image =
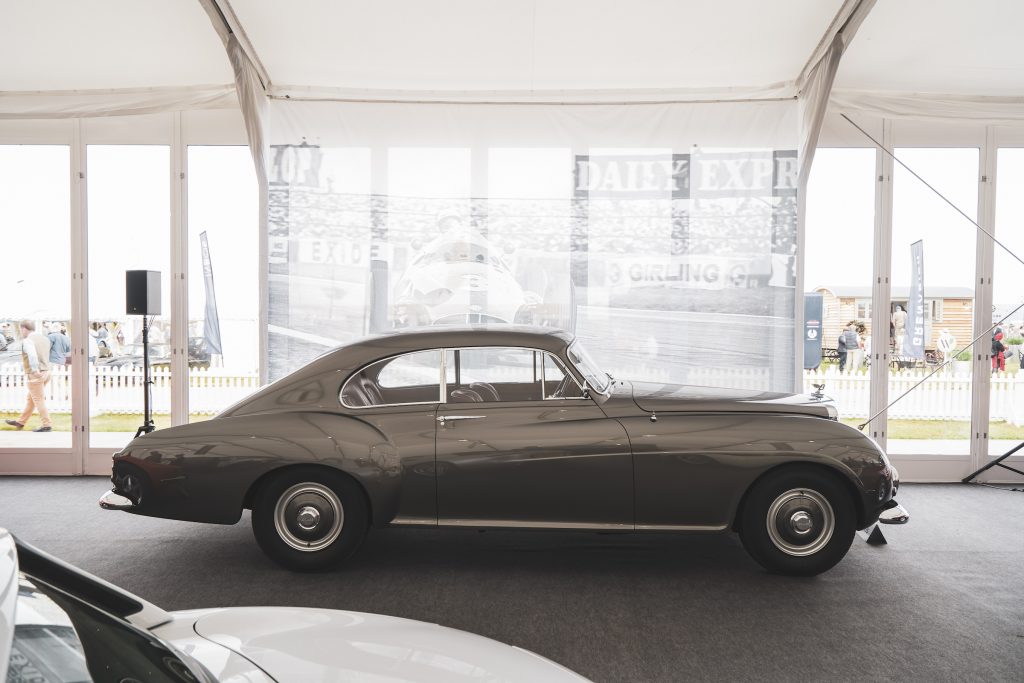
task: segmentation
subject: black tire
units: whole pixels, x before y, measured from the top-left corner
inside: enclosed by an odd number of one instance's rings
[[[252,527],[256,541],[266,555],[285,568],[300,571],[318,571],[336,566],[353,555],[365,537],[369,524],[368,502],[362,489],[354,480],[339,472],[313,467],[300,467],[286,470],[266,481],[257,492],[252,509]]]
[[[851,546],[856,530],[856,508],[850,492],[838,476],[823,470],[804,467],[783,469],[769,474],[756,482],[747,497],[740,513],[739,534],[744,547],[754,560],[770,572],[795,576],[813,576],[832,568],[843,558]]]

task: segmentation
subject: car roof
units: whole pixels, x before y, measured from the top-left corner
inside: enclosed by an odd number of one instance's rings
[[[450,325],[449,324],[399,329],[360,339],[327,352],[287,375],[222,411],[221,417],[250,414],[254,412],[278,410],[279,406],[277,395],[310,381],[318,381],[325,373],[352,372],[380,359],[421,350],[497,346],[525,347],[549,352],[557,356],[564,356],[564,350],[576,337],[570,332],[556,328],[510,324],[480,324]]]
[[[495,346],[517,346],[534,348],[558,353],[575,339],[572,333],[558,328],[511,324],[466,324],[462,325],[440,325],[406,328],[386,332],[356,341],[329,353],[349,353],[353,351],[365,351],[367,358],[381,350],[380,357],[424,349]]]

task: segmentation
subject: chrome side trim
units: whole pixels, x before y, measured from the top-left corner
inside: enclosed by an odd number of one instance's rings
[[[390,523],[391,525],[406,526],[436,526],[438,521],[434,518],[408,517],[395,517]]]
[[[440,519],[412,517],[396,517],[390,524],[405,526],[441,526],[445,527],[545,529],[631,531],[676,531],[719,532],[727,530],[728,525],[642,525],[571,522],[557,522],[514,520],[474,519]]]
[[[518,528],[545,529],[623,530],[631,532],[634,528],[633,524],[614,524],[571,522],[546,522],[540,521],[477,519],[439,519],[437,523],[439,526],[456,527]]]
[[[728,528],[728,524],[718,525],[661,525],[656,524],[652,525],[636,525],[636,530],[641,531],[687,531],[710,532],[717,532],[724,531]]]

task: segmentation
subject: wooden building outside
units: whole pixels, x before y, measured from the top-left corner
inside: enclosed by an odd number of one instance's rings
[[[941,331],[946,328],[955,337],[957,347],[962,348],[972,340],[974,303],[973,291],[968,287],[930,286],[925,285],[925,306],[926,350],[934,350]],[[862,321],[871,334],[871,304],[872,288],[868,286],[818,286],[812,291],[822,293],[823,305],[823,348],[835,350],[839,334],[850,320]],[[908,307],[909,286],[894,286],[892,290],[890,314],[898,304],[906,311]]]

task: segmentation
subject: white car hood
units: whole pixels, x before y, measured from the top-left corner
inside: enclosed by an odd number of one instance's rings
[[[587,680],[555,663],[531,652],[476,635],[428,623],[364,613],[321,609],[254,607],[217,610],[199,615],[194,627],[199,635],[243,655],[280,683],[303,683],[363,681],[384,682],[411,681],[430,683],[519,681],[537,683],[546,681],[579,683]]]

